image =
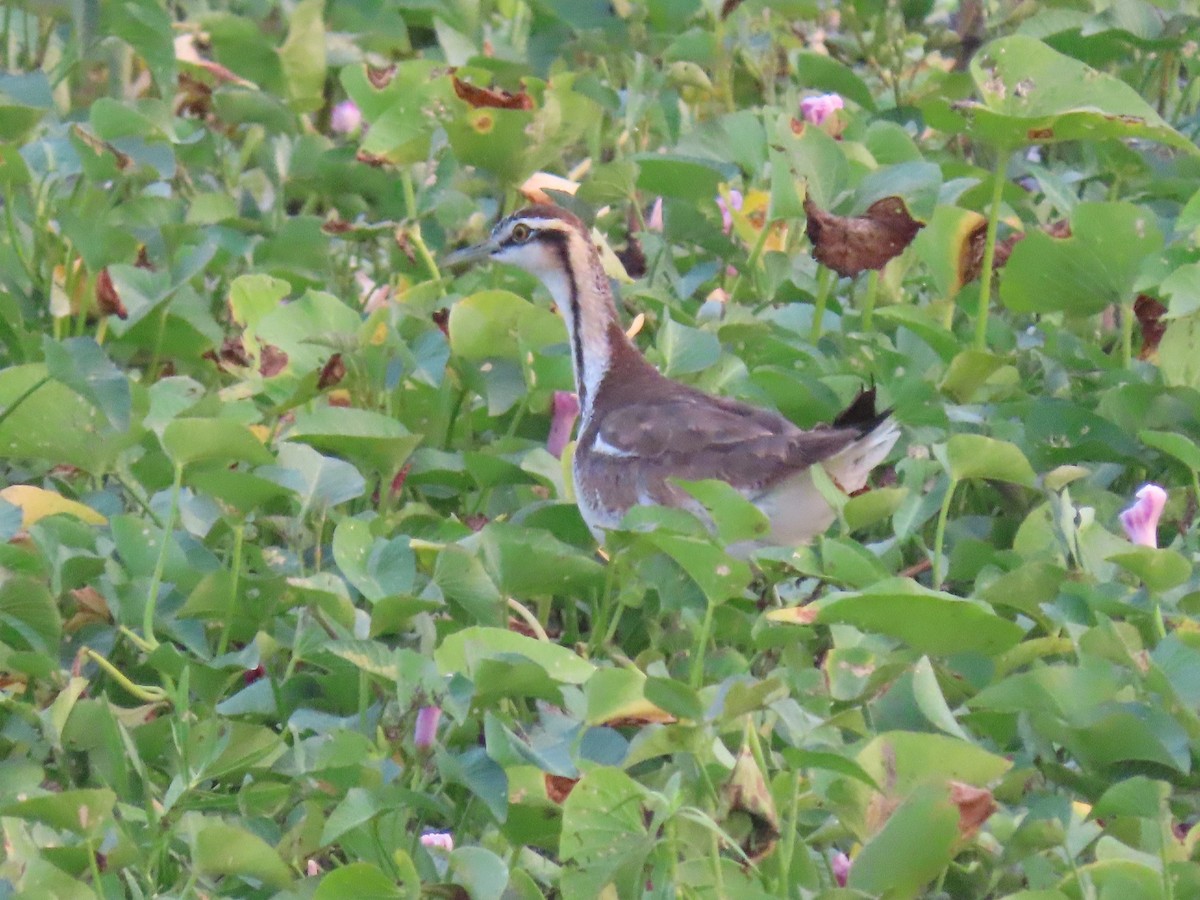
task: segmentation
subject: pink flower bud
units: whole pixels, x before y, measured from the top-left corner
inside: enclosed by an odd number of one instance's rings
[[[844,887],[846,886],[852,863],[851,859],[844,853],[839,851],[834,854],[831,863],[831,869],[835,879],[839,887]]]
[[[454,842],[452,834],[448,832],[432,832],[421,835],[420,842],[424,847],[431,850],[435,849],[444,851],[448,853],[454,850]]]
[[[363,117],[360,108],[351,100],[346,100],[337,104],[332,110],[330,124],[331,129],[336,133],[351,135],[355,134],[361,129]]]
[[[1151,483],[1143,486],[1136,494],[1136,500],[1133,505],[1120,513],[1119,518],[1130,541],[1138,545],[1157,548],[1157,526],[1167,499],[1167,493],[1162,487]]]
[[[570,438],[574,423],[580,409],[577,395],[571,392],[561,391],[555,391],[552,404],[552,420],[547,442],[547,449],[555,458],[560,458],[564,449]]]
[[[836,93],[825,94],[807,97],[802,100],[800,106],[804,119],[814,125],[820,126],[835,112],[844,108],[844,100]]]
[[[646,230],[654,232],[663,232],[663,199],[661,196],[657,198],[652,206],[650,214],[646,221]]]
[[[310,877],[315,877],[321,874],[323,870],[319,863],[313,859],[309,859],[306,863],[306,875]]]
[[[438,706],[425,706],[418,710],[414,732],[414,744],[417,749],[426,750],[433,746],[436,738],[438,725],[442,711]]]
[[[716,197],[716,203],[721,212],[722,218],[722,231],[727,235],[731,232],[733,225],[732,211],[741,211],[744,201],[743,195],[738,190],[729,190],[729,203],[727,204],[724,197],[720,196]]]

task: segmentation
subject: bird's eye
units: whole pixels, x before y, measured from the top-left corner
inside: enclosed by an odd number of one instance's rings
[[[513,227],[510,233],[511,239],[517,243],[523,243],[529,240],[532,235],[532,231],[529,226],[523,223],[516,223]]]

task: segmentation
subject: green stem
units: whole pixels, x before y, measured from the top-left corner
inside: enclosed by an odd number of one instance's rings
[[[1121,305],[1121,335],[1122,363],[1124,368],[1129,369],[1132,365],[1132,350],[1133,328],[1135,318],[1134,307],[1132,303]]]
[[[52,380],[51,376],[47,375],[40,379],[19,395],[0,413],[0,425],[24,402],[38,390]]]
[[[704,664],[707,647],[712,630],[716,604],[710,600],[707,600],[705,613],[693,652],[693,662],[690,681],[693,689],[699,689],[703,683]]]
[[[1035,660],[1056,656],[1066,656],[1075,653],[1075,645],[1068,637],[1046,636],[1022,642],[996,659],[994,677],[998,679]]]
[[[873,312],[877,301],[880,274],[879,270],[873,269],[869,271],[862,313],[862,329],[869,333],[872,329]]]
[[[407,215],[412,224],[409,235],[418,253],[432,280],[440,283],[442,279],[439,268],[424,241],[417,214],[418,210],[411,172],[407,168],[402,172],[401,180]],[[443,285],[443,296],[445,291]]]
[[[144,610],[143,637],[147,644],[153,648],[158,646],[154,631],[154,623],[159,594],[169,545],[178,516],[183,473],[183,463],[176,463],[171,492],[171,502],[167,520],[163,529],[158,557],[152,576]]]
[[[164,690],[160,687],[139,685],[133,682],[103,656],[90,648],[84,648],[83,652],[90,660],[98,665],[111,677],[120,684],[123,689],[142,702],[151,703],[167,702],[169,698]]]
[[[828,299],[833,282],[833,271],[824,265],[818,265],[817,278],[817,294],[815,300],[811,330],[810,343],[815,344],[821,337],[823,321]]]
[[[999,147],[997,151],[997,159],[993,179],[993,190],[988,215],[985,247],[982,265],[978,312],[976,324],[975,347],[979,350],[987,350],[987,329],[994,272],[995,249],[999,215],[1007,165],[1011,151],[1006,147]]]
[[[957,480],[951,477],[947,490],[940,509],[935,532],[932,566],[932,587],[936,590],[941,590],[943,574],[942,558],[946,526],[948,518],[951,501],[957,485]]]
[[[239,523],[234,529],[234,544],[232,556],[232,577],[229,597],[217,649],[217,657],[226,654],[229,643],[232,618],[236,607],[242,561],[245,523]]]
[[[780,873],[776,888],[776,895],[780,897],[792,896],[790,879],[798,828],[798,815],[803,778],[798,771],[792,771],[790,775],[792,782],[791,800],[782,835],[779,852]]]

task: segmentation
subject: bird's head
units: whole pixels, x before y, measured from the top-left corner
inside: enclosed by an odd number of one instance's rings
[[[487,258],[517,266],[550,284],[576,263],[578,248],[591,248],[587,228],[579,218],[564,209],[548,204],[539,204],[527,207],[506,217],[495,226],[487,239],[477,244],[451,253],[443,261],[449,267],[478,262]]]

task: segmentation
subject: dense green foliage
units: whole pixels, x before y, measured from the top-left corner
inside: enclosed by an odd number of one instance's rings
[[[1187,0],[949,3],[469,0],[451,2],[205,0],[14,1],[0,9],[0,451],[0,897],[947,897],[1106,898],[1200,896],[1200,569],[1200,150],[1200,10]],[[760,526],[755,510],[711,484],[694,487],[720,528],[714,538],[690,515],[646,508],[598,554],[546,442],[554,393],[572,389],[563,325],[532,278],[500,267],[441,273],[443,251],[483,235],[535,170],[575,177],[572,205],[607,243],[626,316],[645,314],[636,341],[669,376],[779,410],[804,427],[827,420],[870,381],[905,432],[871,492],[838,501],[840,523],[811,547],[763,550],[748,564],[723,550]],[[852,217],[893,196],[925,227],[884,269],[843,278],[814,260],[804,203]],[[1156,547],[1130,544],[1117,518],[1147,480],[1169,491]],[[800,105],[824,92],[845,99],[827,118]],[[449,831],[454,850],[420,838]]]

